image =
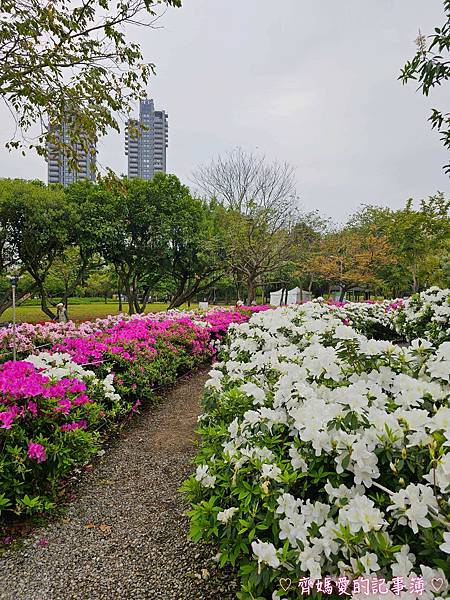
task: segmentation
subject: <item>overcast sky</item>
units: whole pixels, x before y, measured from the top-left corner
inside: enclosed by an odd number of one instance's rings
[[[450,194],[450,181],[441,168],[448,159],[439,138],[427,121],[431,107],[450,108],[449,90],[437,90],[427,99],[417,92],[414,83],[404,87],[397,79],[404,62],[414,54],[418,28],[426,35],[445,22],[441,0],[223,0],[185,0],[183,8],[169,10],[161,21],[162,29],[133,31],[141,42],[146,58],[156,64],[158,73],[147,90],[158,108],[169,112],[168,171],[177,174],[186,184],[196,166],[237,146],[264,153],[268,158],[291,163],[296,169],[299,196],[306,209],[318,209],[340,222],[361,204],[368,203],[400,207],[408,197],[423,198],[440,190]],[[0,153],[0,177],[46,178],[46,166],[42,159],[31,154],[24,158],[1,148]],[[99,161],[102,167],[111,167],[118,173],[126,172],[123,135],[111,134],[99,144]],[[12,120],[2,106],[0,112],[0,141],[2,145],[12,133]]]

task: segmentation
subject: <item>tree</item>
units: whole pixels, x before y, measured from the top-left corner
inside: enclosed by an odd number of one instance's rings
[[[404,84],[411,80],[419,80],[419,88],[426,97],[434,86],[439,86],[450,78],[450,61],[448,57],[450,50],[450,0],[444,0],[444,9],[446,21],[442,27],[436,28],[434,34],[427,38],[420,33],[416,41],[418,48],[415,57],[406,63],[401,72],[400,78]],[[437,129],[441,135],[441,139],[445,147],[450,150],[450,113],[444,113],[440,110],[434,108],[429,119],[433,128]],[[450,173],[450,163],[444,166],[445,172]]]
[[[64,253],[60,258],[61,270],[62,274],[66,273],[64,293],[61,300],[67,307],[67,300],[86,279],[89,273],[93,270],[102,266],[102,261],[100,256],[105,228],[110,221],[111,217],[108,210],[108,200],[110,196],[108,190],[89,181],[81,180],[65,188],[65,194],[71,216],[68,246]]]
[[[4,241],[2,263],[9,261],[9,267],[14,267],[16,274],[28,273],[33,281],[27,292],[22,288],[19,296],[36,291],[41,295],[41,308],[46,315],[53,319],[54,314],[48,305],[45,284],[50,270],[56,258],[60,256],[68,243],[71,217],[63,188],[49,188],[40,182],[28,182],[20,180],[2,180],[0,187],[0,228]]]
[[[247,288],[247,303],[254,301],[257,285],[261,278],[281,267],[291,259],[294,251],[291,235],[297,216],[294,170],[288,164],[270,163],[263,157],[239,149],[200,168],[194,175],[194,181],[207,197],[216,199],[223,207],[225,257],[228,271],[233,274],[237,283],[243,279]]]
[[[140,25],[151,27],[157,18],[157,6],[181,6],[181,0],[84,0],[76,5],[66,0],[53,0],[47,3],[40,0],[1,0],[0,5],[0,94],[15,119],[18,131],[25,135],[33,124],[38,123],[42,130],[37,140],[16,136],[7,144],[11,148],[35,148],[39,154],[45,154],[45,140],[50,141],[63,149],[75,166],[76,156],[75,142],[81,144],[85,149],[110,127],[119,130],[117,113],[128,113],[132,103],[141,95],[155,66],[145,62],[139,44],[129,41],[125,35],[126,27]],[[62,140],[49,128],[47,124],[66,122],[70,140]]]
[[[170,236],[168,257],[169,261],[169,277],[173,284],[173,293],[169,308],[176,308],[191,300],[195,296],[204,295],[220,280],[224,273],[225,267],[224,259],[225,251],[223,244],[221,213],[220,208],[213,202],[209,204],[186,195],[177,206],[173,216]]]
[[[117,290],[117,277],[112,266],[106,266],[96,270],[89,275],[84,288],[85,295],[92,296],[103,297],[106,304],[108,300]]]
[[[310,259],[315,248],[325,234],[329,227],[329,219],[323,218],[317,211],[313,211],[304,215],[295,225],[293,229],[293,241],[295,248],[295,259],[293,262],[293,271],[304,287],[311,291],[314,281],[314,275],[309,271],[310,265]]]
[[[315,276],[340,287],[340,301],[344,298],[346,292],[353,287],[361,285],[373,287],[379,284],[381,280],[379,274],[382,267],[395,261],[391,251],[388,239],[384,236],[362,233],[347,228],[340,231],[330,233],[317,243],[316,250],[309,260],[309,269]]]
[[[350,226],[363,233],[369,234],[371,232],[387,237],[392,251],[396,257],[396,262],[385,266],[382,277],[391,284],[395,296],[400,291],[409,290],[414,293],[424,286],[439,283],[445,276],[445,269],[440,268],[445,264],[445,254],[448,249],[448,241],[450,237],[450,219],[449,214],[450,200],[446,200],[442,192],[420,201],[418,211],[414,207],[413,200],[409,198],[404,208],[396,211],[386,208],[367,206],[353,216],[349,223]]]
[[[428,277],[426,268],[427,260],[430,255],[436,254],[450,234],[450,220],[448,214],[450,202],[445,200],[442,193],[421,201],[419,210],[414,210],[412,198],[407,201],[405,209],[395,212],[388,231],[399,258],[399,262],[409,276],[412,293],[418,292],[421,283],[426,281]]]
[[[105,182],[105,187],[108,217],[102,231],[101,253],[106,262],[113,265],[118,278],[121,291],[128,297],[129,313],[143,312],[152,288],[159,280],[162,275],[167,247],[167,234],[164,230],[164,209],[161,196],[152,192],[161,182],[157,179],[147,183],[143,180],[121,180]],[[176,184],[173,180],[166,182],[168,186]],[[140,290],[144,296],[140,303]]]
[[[182,185],[176,176],[157,173],[151,181],[127,180],[106,183],[109,193],[106,224],[102,228],[102,254],[106,262],[113,264],[120,282],[121,289],[128,297],[130,314],[144,311],[151,293],[159,284],[163,278],[169,278],[173,291],[172,307],[177,306],[203,290],[213,281],[218,264],[214,257],[214,248],[208,242],[211,225],[208,219],[208,208],[202,201],[192,198],[187,187]]]
[[[56,257],[49,270],[45,283],[45,291],[48,299],[55,298],[62,298],[63,303],[67,305],[67,301],[69,297],[76,294],[78,285],[77,284],[78,277],[77,277],[80,267],[80,261],[77,249],[72,247],[66,247],[61,254]]]

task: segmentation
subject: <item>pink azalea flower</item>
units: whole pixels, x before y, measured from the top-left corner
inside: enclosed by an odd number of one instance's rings
[[[35,460],[39,463],[46,461],[46,451],[43,445],[38,443],[30,442],[28,444],[28,457],[33,460]]]
[[[54,410],[56,411],[54,412],[60,412],[65,415],[69,414],[70,410],[72,406],[72,402],[67,399],[63,399],[58,401],[58,405],[57,406]]]
[[[142,404],[140,400],[138,398],[134,404],[131,409],[131,412],[134,413],[138,410],[138,407]]]
[[[83,419],[84,420],[77,421],[70,423],[63,424],[60,428],[62,432],[78,429],[87,429],[88,425],[87,426],[87,421]]]
[[[0,412],[0,428],[7,429],[11,429],[15,417],[15,413],[11,412]]]

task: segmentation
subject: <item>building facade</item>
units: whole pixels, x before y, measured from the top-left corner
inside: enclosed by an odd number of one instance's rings
[[[128,158],[128,175],[129,179],[138,178],[151,180],[156,172],[166,172],[166,150],[168,146],[168,114],[164,111],[155,111],[153,99],[141,99],[139,110],[139,119],[130,119],[127,123],[125,135],[125,153]]]
[[[87,150],[80,142],[75,145],[77,157],[77,169],[72,168],[66,152],[54,143],[48,142],[47,147],[48,183],[59,183],[66,186],[80,179],[87,179],[95,182],[96,174],[96,144],[91,144]],[[66,124],[54,126],[50,127],[51,133],[62,141],[65,145],[71,145],[68,128]]]

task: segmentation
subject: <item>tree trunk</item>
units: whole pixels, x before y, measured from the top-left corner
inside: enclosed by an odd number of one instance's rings
[[[120,285],[118,287],[118,291],[119,309],[119,313],[121,313],[123,312],[122,297],[122,293]]]
[[[67,311],[69,297],[76,293],[76,288],[83,282],[83,278],[86,274],[89,263],[89,258],[84,258],[80,267],[78,270],[76,277],[71,286],[70,287],[67,279],[65,282],[65,288],[64,295],[61,301],[65,306]]]
[[[50,319],[54,320],[56,316],[50,309],[47,302],[47,295],[42,285],[39,285],[40,290],[41,302],[41,309]]]
[[[417,278],[415,265],[412,269],[412,275],[413,281],[412,292],[413,294],[417,292],[418,290],[418,283]]]
[[[176,308],[189,301],[196,295],[207,292],[211,287],[219,281],[220,277],[219,276],[211,281],[207,281],[202,285],[202,281],[196,280],[191,285],[188,280],[184,280],[179,285],[177,290],[171,299],[168,309]]]
[[[247,296],[246,305],[249,306],[251,305],[255,298],[256,288],[255,281],[253,277],[249,277],[247,280]]]
[[[10,288],[3,296],[0,300],[0,317],[7,309],[12,307],[12,293]],[[20,292],[16,292],[16,306],[22,301],[29,299],[33,295],[29,288],[28,290]]]
[[[122,289],[124,290],[127,297],[128,305],[128,313],[130,316],[134,314],[135,314],[135,305],[133,292],[132,287],[128,279],[127,280],[123,280],[122,285]]]
[[[126,291],[127,291],[128,303],[128,313],[130,316],[134,314],[135,314],[136,310],[135,309],[135,301],[133,292],[131,286],[129,286]]]
[[[341,286],[340,294],[339,299],[340,302],[343,302],[345,296],[346,290],[347,289],[343,286]]]
[[[149,299],[151,291],[150,287],[147,287],[145,290],[141,307],[141,312],[145,312]]]

